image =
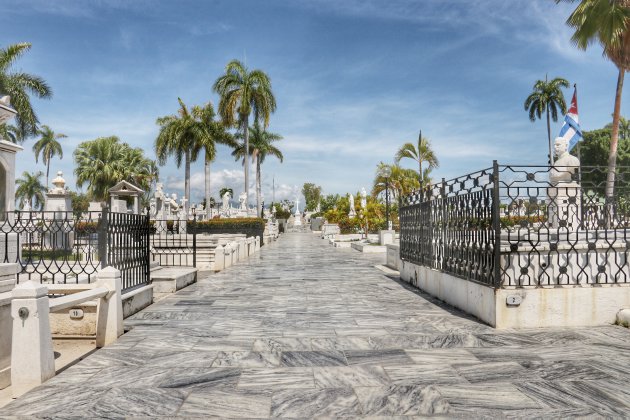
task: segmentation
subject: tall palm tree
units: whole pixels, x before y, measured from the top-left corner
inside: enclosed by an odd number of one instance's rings
[[[45,201],[45,197],[46,187],[41,182],[41,177],[43,176],[43,172],[39,171],[35,173],[31,173],[24,171],[21,178],[17,179],[16,182],[17,188],[15,194],[16,198],[23,203],[25,199],[28,201],[32,209],[40,209],[43,205]]]
[[[570,86],[568,81],[563,78],[555,78],[549,82],[546,76],[545,80],[539,80],[535,82],[532,93],[525,99],[524,108],[529,114],[530,121],[535,122],[537,118],[541,120],[543,113],[546,113],[550,163],[553,164],[553,149],[551,137],[550,117],[555,123],[558,120],[559,110],[561,115],[565,114],[567,110],[565,98],[561,88],[567,88]]]
[[[425,173],[423,169],[423,162],[426,162],[429,170],[432,170],[439,167],[439,162],[431,146],[430,140],[425,137],[423,137],[419,134],[417,146],[410,142],[404,144],[397,152],[395,156],[395,162],[398,163],[404,158],[408,158],[418,162],[419,168],[418,174],[420,183],[421,186],[425,184],[425,178],[424,180]]]
[[[223,144],[232,147],[238,146],[232,135],[227,132],[223,123],[215,120],[215,113],[212,105],[209,103],[203,107],[195,106],[192,110],[192,114],[196,122],[206,134],[196,138],[191,155],[191,161],[196,161],[199,153],[203,150],[204,156],[205,194],[206,209],[212,200],[210,187],[211,185],[211,164],[216,157],[216,144]]]
[[[279,134],[268,132],[260,127],[259,122],[255,122],[254,126],[249,128],[250,135],[249,140],[249,155],[256,164],[256,194],[257,216],[261,217],[262,213],[261,190],[261,166],[267,156],[274,156],[283,162],[283,153],[271,143],[281,140],[283,137]],[[236,160],[243,159],[243,165],[247,166],[245,160],[247,152],[245,141],[236,147],[232,153]],[[238,135],[242,138],[244,136]]]
[[[626,140],[630,138],[630,120],[627,119],[620,115],[619,120],[619,131],[618,135],[621,140]],[[604,125],[604,128],[613,130],[612,129],[612,123],[611,123]]]
[[[117,137],[111,136],[81,143],[74,152],[74,158],[76,166],[74,171],[76,178],[77,186],[81,187],[88,183],[87,193],[95,200],[103,201],[107,199],[108,190],[121,180],[125,180],[147,190],[157,175],[157,168],[152,160],[145,157],[142,149],[132,147],[125,143],[121,143]]]
[[[48,125],[43,125],[39,131],[41,138],[33,145],[33,152],[35,155],[37,164],[40,154],[41,154],[43,163],[47,166],[46,173],[46,187],[49,187],[49,179],[50,161],[53,156],[58,156],[61,160],[63,157],[62,145],[57,140],[68,137],[64,134],[56,134]]]
[[[232,60],[226,66],[225,73],[216,80],[212,89],[220,95],[219,112],[226,126],[237,126],[242,133],[245,147],[245,156],[249,156],[249,115],[254,112],[254,121],[259,121],[263,123],[263,128],[267,128],[270,116],[276,110],[276,101],[272,91],[271,81],[267,74],[258,69],[249,71],[245,65],[238,60]],[[247,205],[249,194],[249,165],[244,165],[245,191],[246,195],[245,204]]]
[[[160,126],[160,130],[154,144],[156,156],[160,165],[165,165],[168,157],[173,156],[179,169],[184,162],[185,172],[185,183],[184,194],[186,201],[190,199],[190,167],[192,159],[192,155],[195,144],[199,143],[199,139],[207,135],[207,133],[196,120],[195,117],[180,98],[178,98],[180,108],[177,115],[171,115],[158,118],[156,123]],[[185,206],[186,211],[188,207],[188,201]]]
[[[606,195],[610,200],[613,196],[614,189],[619,130],[620,111],[623,85],[625,74],[630,68],[630,0],[581,0],[567,20],[567,24],[576,30],[571,39],[578,48],[584,50],[590,45],[597,42],[603,47],[603,54],[615,64],[618,69],[618,75],[613,116],[613,123],[609,155]],[[578,0],[556,0],[557,4],[562,1],[573,3]]]
[[[38,118],[31,104],[29,94],[46,99],[52,97],[52,90],[42,78],[21,71],[11,72],[11,68],[19,58],[32,48],[30,43],[17,43],[4,48],[0,49],[0,96],[7,95],[11,96],[11,102],[12,106],[17,112],[16,120],[18,129],[20,133],[19,139],[23,139],[33,135],[37,134],[37,130]]]

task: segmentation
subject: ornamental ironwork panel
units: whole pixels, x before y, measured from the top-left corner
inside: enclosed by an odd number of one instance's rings
[[[436,269],[464,278],[492,285],[495,281],[495,229],[493,203],[495,191],[494,167],[428,186],[402,198],[400,213],[400,255],[403,260]]]

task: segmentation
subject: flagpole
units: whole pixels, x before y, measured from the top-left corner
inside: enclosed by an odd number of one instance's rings
[[[580,163],[578,167],[578,181],[580,196],[580,210],[579,208],[580,215],[581,227],[584,228],[584,197],[582,185],[582,172],[581,145],[581,141],[578,141],[577,146],[576,144],[577,150],[577,156]],[[574,83],[574,95],[577,102],[577,85],[578,84]]]

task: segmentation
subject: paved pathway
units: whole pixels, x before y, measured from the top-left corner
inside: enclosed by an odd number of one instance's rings
[[[0,411],[0,415],[28,415],[77,418],[150,416],[282,418],[424,416],[438,413],[446,417],[630,417],[630,332],[622,327],[498,332],[441,305],[373,269],[382,258],[334,248],[311,234],[286,234],[276,243],[264,248],[258,256],[211,276],[147,309],[125,323],[134,327],[115,344],[92,355]]]

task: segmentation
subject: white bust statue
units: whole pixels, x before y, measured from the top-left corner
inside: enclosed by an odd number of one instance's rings
[[[561,182],[567,183],[574,182],[572,175],[579,167],[580,163],[579,159],[568,152],[568,140],[557,136],[554,143],[554,150],[556,158],[553,169],[551,169],[549,177],[551,184],[555,185]]]

